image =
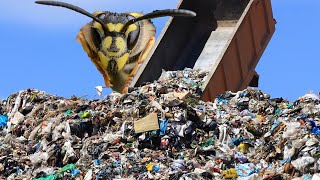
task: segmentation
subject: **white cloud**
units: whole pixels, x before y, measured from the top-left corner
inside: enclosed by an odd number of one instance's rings
[[[28,24],[46,26],[53,27],[58,25],[71,26],[74,24],[84,23],[90,21],[90,19],[72,11],[58,7],[52,7],[41,5],[35,4],[33,0],[0,0],[0,21],[4,22],[5,21],[13,23],[22,24]],[[97,10],[101,10],[117,12],[124,12],[135,11],[147,13],[148,12],[159,9],[175,8],[178,0],[163,0],[159,1],[145,0],[81,0],[60,0],[68,3],[76,5],[88,11],[89,12],[93,12]]]

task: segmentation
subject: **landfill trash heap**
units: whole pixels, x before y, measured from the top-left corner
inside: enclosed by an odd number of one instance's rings
[[[66,179],[169,179],[173,180],[202,179],[266,179],[270,180],[293,179],[314,180],[320,178],[320,158],[319,138],[320,96],[311,92],[292,102],[279,98],[273,98],[257,89],[250,88],[237,92],[226,92],[218,96],[213,103],[200,101],[201,87],[208,73],[197,70],[185,69],[181,71],[164,71],[158,81],[134,88],[126,95],[113,93],[102,99],[96,100],[87,100],[76,97],[66,98],[56,96],[34,89],[23,90],[10,96],[5,100],[1,101],[0,105],[0,179],[32,179],[43,180]]]

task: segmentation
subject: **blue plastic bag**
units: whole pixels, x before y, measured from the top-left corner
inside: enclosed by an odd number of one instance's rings
[[[3,128],[6,126],[8,120],[8,116],[6,115],[0,115],[0,127]]]
[[[233,144],[237,146],[246,139],[242,138],[244,137],[241,137],[237,138],[232,138],[232,140]]]
[[[102,162],[98,159],[95,159],[94,161],[94,165],[100,165],[101,163]]]
[[[235,167],[237,174],[241,177],[245,177],[250,176],[250,175],[258,172],[259,171],[255,166],[253,163],[247,163],[243,164],[239,164]]]
[[[311,132],[314,134],[319,135],[320,135],[320,129],[319,128],[315,126],[316,127],[313,127]]]
[[[74,177],[80,174],[82,172],[78,169],[71,169],[72,178],[73,177]]]
[[[310,120],[306,121],[311,124],[309,125],[313,126],[312,127],[311,131],[313,134],[320,135],[320,130],[318,126],[316,126],[316,123],[314,121]]]
[[[168,124],[168,120],[166,117],[164,120],[160,120],[160,135],[165,135]]]

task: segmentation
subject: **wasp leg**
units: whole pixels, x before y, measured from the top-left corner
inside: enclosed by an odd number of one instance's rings
[[[138,59],[137,64],[131,72],[124,86],[124,88],[122,92],[122,94],[126,93],[128,92],[128,88],[133,78],[137,72],[141,65],[145,60],[148,54],[153,46],[155,42],[155,37],[151,37],[148,42],[145,49],[142,51]]]
[[[124,94],[128,93],[128,88],[133,78],[131,77],[129,77],[125,84],[123,89],[121,93]]]

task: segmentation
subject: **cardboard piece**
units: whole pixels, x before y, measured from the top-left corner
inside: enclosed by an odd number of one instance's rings
[[[176,93],[177,92],[173,93],[173,95],[181,100],[183,100],[189,97],[190,96],[190,92]]]
[[[139,120],[135,121],[134,122],[134,127],[135,133],[147,132],[148,131],[157,130],[159,129],[159,125],[157,113],[152,113],[147,116]]]

